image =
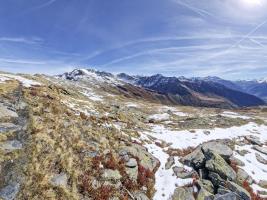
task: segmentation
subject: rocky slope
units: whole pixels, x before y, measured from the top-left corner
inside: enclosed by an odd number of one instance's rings
[[[86,71],[87,75],[74,79],[70,76],[59,77],[19,75],[0,73],[0,199],[6,200],[21,199],[68,199],[97,200],[136,199],[143,200],[152,199],[157,200],[218,199],[263,199],[267,194],[267,145],[267,113],[264,107],[229,110],[214,108],[205,108],[177,106],[167,106],[162,104],[163,100],[152,92],[119,81],[111,75],[106,75]]]
[[[204,79],[187,79],[183,77],[165,77],[159,74],[151,76],[130,76],[126,74],[119,74],[118,76],[120,79],[135,85],[139,86],[158,92],[167,96],[172,100],[172,102],[184,105],[196,106],[215,107],[227,108],[253,106],[263,105],[264,104],[263,100],[262,100],[257,97],[239,90],[236,90],[228,84],[217,81],[212,81]]]

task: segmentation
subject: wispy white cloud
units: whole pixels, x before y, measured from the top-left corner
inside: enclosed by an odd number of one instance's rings
[[[17,43],[32,44],[39,44],[43,42],[44,41],[40,38],[35,37],[33,38],[16,37],[0,37],[0,42],[12,42]]]

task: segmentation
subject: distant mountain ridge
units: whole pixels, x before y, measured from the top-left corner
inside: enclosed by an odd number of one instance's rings
[[[105,87],[109,86],[115,88],[125,94],[138,98],[156,99],[165,104],[177,104],[194,106],[213,107],[222,107],[227,108],[242,107],[263,105],[264,101],[257,97],[242,91],[231,82],[220,79],[216,77],[198,78],[172,77],[166,77],[160,74],[149,76],[133,76],[123,73],[115,75],[111,73],[89,69],[76,69],[71,72],[67,72],[56,77],[73,81],[87,81],[96,84],[100,83],[105,84]]]

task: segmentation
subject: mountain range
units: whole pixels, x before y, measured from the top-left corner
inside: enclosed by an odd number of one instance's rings
[[[153,101],[158,101],[164,104],[209,107],[231,108],[264,105],[265,103],[263,99],[266,99],[267,87],[267,82],[247,81],[230,81],[215,77],[196,78],[174,77],[167,77],[160,74],[149,76],[132,76],[125,73],[122,73],[115,75],[111,73],[89,69],[76,69],[71,72],[67,72],[56,77],[74,81],[83,79],[89,81],[103,81],[109,82],[110,87],[116,88],[121,93],[127,96],[130,96],[134,98],[141,98]]]

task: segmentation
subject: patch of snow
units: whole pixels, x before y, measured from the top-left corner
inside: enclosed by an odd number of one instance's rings
[[[252,118],[251,117],[240,115],[237,113],[228,111],[224,111],[221,115],[225,117],[234,118],[248,119]]]
[[[10,78],[4,77],[0,75],[0,83],[3,83],[11,79],[8,79]]]
[[[91,100],[94,101],[103,101],[103,98],[101,96],[97,95],[93,92],[88,90],[86,90],[82,92],[81,93],[86,96]]]
[[[263,158],[267,160],[267,156],[253,149],[252,150],[253,145],[246,145],[242,146],[236,146],[236,150],[245,150],[249,152],[243,156],[242,156],[236,152],[234,152],[234,156],[239,159],[246,164],[245,165],[240,167],[245,170],[256,182],[257,183],[261,180],[266,180],[267,182],[267,170],[266,165],[263,164],[257,161],[255,153],[256,153],[260,154]],[[263,190],[264,189],[258,186],[257,188]],[[257,189],[256,188],[254,185],[255,189]]]
[[[177,178],[175,174],[174,173],[172,168],[168,170],[165,169],[165,163],[166,163],[169,156],[168,154],[164,152],[161,148],[154,144],[148,144],[144,146],[147,147],[148,151],[159,160],[161,164],[155,175],[155,181],[156,179],[155,186],[156,192],[153,198],[155,200],[169,200],[171,197],[176,187],[183,186],[189,184],[193,182],[193,179],[189,178],[187,179],[183,179]],[[178,159],[176,161],[177,164],[174,166],[184,166],[180,163],[177,163]]]
[[[162,114],[156,114],[149,116],[148,120],[149,119],[158,120],[159,121],[164,120],[168,120],[170,116],[168,113],[164,113]]]
[[[137,104],[129,102],[129,103],[126,104],[127,107],[137,108],[139,106]]]
[[[173,112],[173,114],[178,116],[183,117],[188,116],[188,114],[183,112],[177,111],[178,112]]]
[[[13,79],[17,80],[18,81],[23,84],[24,87],[30,87],[34,85],[41,85],[40,83],[33,80],[27,79],[21,76],[9,74],[0,74],[0,77],[4,78]]]

